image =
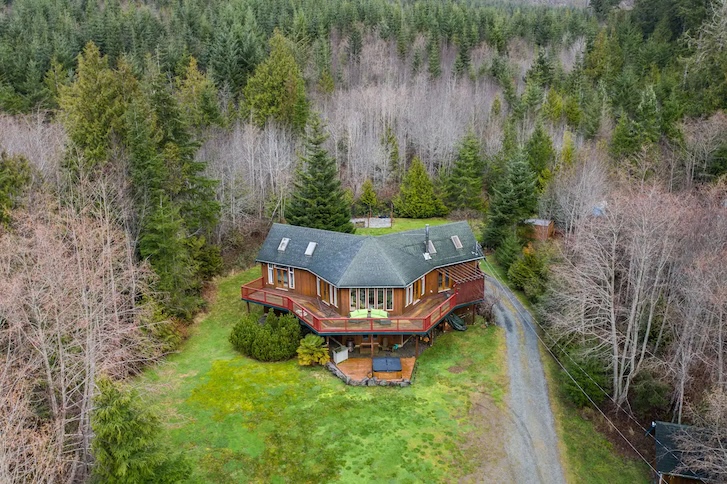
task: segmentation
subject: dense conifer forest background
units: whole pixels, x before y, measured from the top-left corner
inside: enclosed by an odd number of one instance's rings
[[[727,414],[727,191],[727,0],[600,0],[563,2],[327,0],[196,0],[125,3],[70,0],[5,0],[0,15],[0,335],[3,365],[0,375],[0,436],[0,470],[0,482],[81,481],[115,458],[91,439],[126,411],[154,421],[117,392],[112,381],[132,375],[176,348],[195,314],[204,309],[203,288],[220,271],[249,265],[271,221],[305,220],[310,173],[327,173],[331,208],[340,230],[350,230],[346,214],[389,214],[417,218],[437,216],[485,221],[481,239],[514,285],[538,306],[555,351],[578,377],[591,397],[645,419],[661,418],[701,425],[715,442],[724,437]],[[559,236],[555,242],[531,243],[521,222],[534,215],[555,220]],[[139,476],[176,468],[183,475],[185,466],[149,444]],[[92,402],[100,388],[108,412],[94,415]],[[725,451],[716,450],[715,471],[724,479]],[[580,390],[573,389],[573,401],[587,404]]]

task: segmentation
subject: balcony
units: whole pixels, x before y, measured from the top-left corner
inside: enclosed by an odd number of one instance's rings
[[[457,307],[482,300],[484,293],[484,277],[455,284],[452,290],[424,298],[409,308],[406,314],[383,319],[377,318],[352,318],[340,316],[335,310],[318,299],[278,289],[264,287],[262,277],[241,287],[241,296],[243,300],[289,311],[319,334],[336,334],[355,333],[359,334],[406,333],[426,333]]]

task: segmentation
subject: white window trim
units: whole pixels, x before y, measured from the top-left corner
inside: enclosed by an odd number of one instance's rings
[[[317,296],[321,297],[321,282],[320,278],[316,277],[316,286]]]
[[[271,285],[275,284],[274,283],[274,265],[269,263],[268,264],[268,283]]]
[[[291,266],[288,269],[289,276],[288,281],[288,286],[291,290],[295,288],[295,281],[294,270]]]

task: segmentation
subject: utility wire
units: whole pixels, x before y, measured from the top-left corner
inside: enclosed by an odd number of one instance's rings
[[[634,451],[654,472],[658,474],[658,472],[648,459],[645,458],[641,453],[596,403],[560,361],[540,336],[537,331],[533,330],[533,332],[539,341],[560,367],[578,388],[593,406],[614,429],[621,437]],[[526,321],[523,313],[519,307],[517,302],[513,301],[512,296],[509,291],[505,290],[506,296],[515,310],[524,321]],[[491,265],[484,259],[485,264],[489,267],[494,279],[506,290],[507,287],[499,278]],[[545,332],[544,328],[540,324],[531,314],[529,319],[533,321]],[[579,369],[590,378],[587,372],[574,362]],[[639,422],[633,419],[642,429],[646,430]],[[619,409],[624,410],[619,406],[617,405]],[[599,386],[604,393],[606,392]]]

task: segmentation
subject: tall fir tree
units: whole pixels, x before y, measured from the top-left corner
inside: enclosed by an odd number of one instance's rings
[[[552,168],[555,161],[555,151],[550,137],[546,132],[543,126],[539,123],[533,132],[525,147],[525,154],[527,161],[537,180],[536,186],[541,193],[544,190],[552,175]]]
[[[509,159],[506,173],[501,182],[496,185],[490,204],[483,233],[483,241],[487,247],[498,248],[508,234],[514,230],[516,224],[532,214],[536,207],[537,199],[535,187],[536,182],[534,174],[521,152]]]
[[[294,185],[294,190],[290,204],[286,210],[285,217],[290,224],[340,232],[353,233],[354,227],[350,220],[351,216],[350,206],[345,200],[334,158],[330,156],[323,146],[328,136],[324,131],[324,127],[318,116],[313,116],[310,125],[305,141],[305,154],[301,158],[299,167]]]
[[[399,193],[394,200],[394,206],[398,215],[403,217],[412,218],[425,218],[445,215],[447,211],[443,203],[436,195],[434,191],[434,186],[423,164],[419,158],[415,157],[412,161],[408,171],[403,178]]]
[[[449,210],[467,209],[480,211],[483,207],[482,193],[483,187],[483,181],[484,161],[481,155],[481,145],[474,133],[470,130],[460,142],[456,158],[451,171],[445,182],[444,191],[444,201]]]

